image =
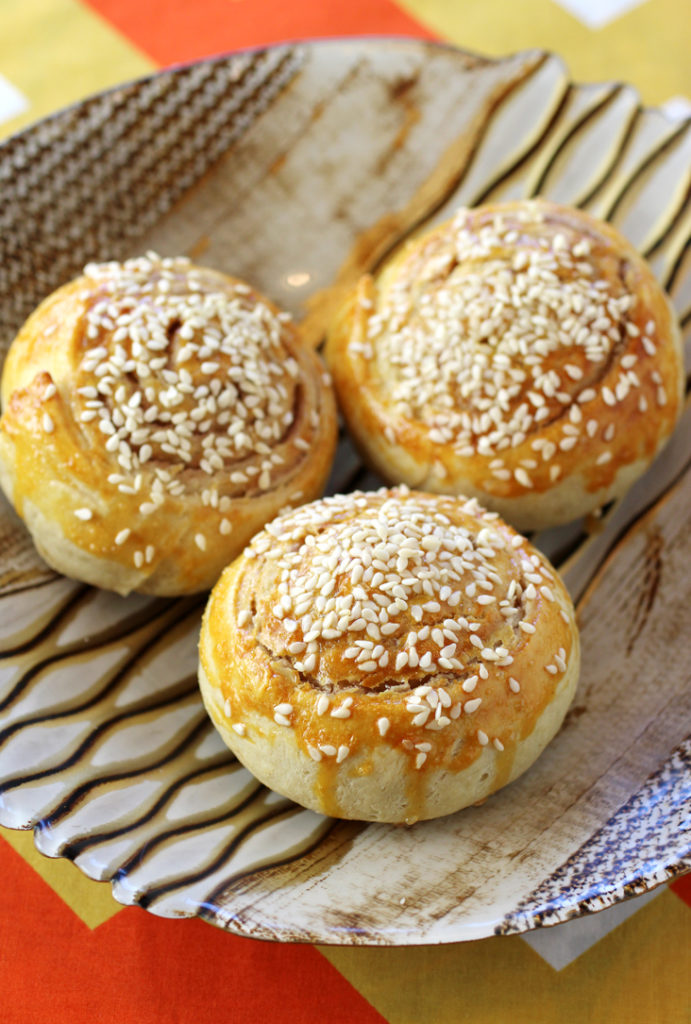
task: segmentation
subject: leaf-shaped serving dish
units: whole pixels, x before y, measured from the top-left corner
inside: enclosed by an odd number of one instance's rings
[[[90,877],[111,881],[116,899],[167,916],[199,916],[246,936],[332,943],[433,943],[525,930],[596,910],[691,868],[691,828],[685,812],[691,791],[690,689],[691,497],[689,410],[669,446],[627,498],[595,519],[544,533],[534,539],[562,570],[580,609],[584,656],[580,691],[560,734],[528,774],[478,808],[408,828],[331,821],[308,812],[260,786],[226,751],[205,717],[194,680],[201,600],[124,599],[59,578],[40,562],[23,527],[5,504],[0,513],[0,824],[33,831],[43,854],[69,857]],[[0,340],[5,351],[20,323],[43,297],[94,259],[121,258],[152,248],[167,255],[182,253],[250,280],[300,319],[316,344],[340,290],[418,227],[446,217],[457,205],[540,194],[578,205],[614,222],[646,255],[686,323],[691,313],[690,126],[641,107],[636,91],[620,84],[574,85],[558,57],[533,51],[494,61],[424,42],[352,40],[269,48],[170,70],[85,101],[0,146]],[[343,437],[330,487],[334,491],[377,485]]]

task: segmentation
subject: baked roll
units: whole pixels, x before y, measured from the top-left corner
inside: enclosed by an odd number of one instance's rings
[[[337,437],[335,404],[328,376],[318,356],[304,346],[286,314],[244,282],[180,258],[161,258],[151,254],[124,263],[89,264],[83,276],[55,292],[32,314],[11,346],[3,371],[0,429],[0,484],[26,524],[42,557],[60,573],[124,594],[133,591],[162,595],[179,595],[210,589],[222,570],[260,528],[286,506],[318,497],[329,473]]]
[[[336,316],[327,341],[326,356],[346,422],[365,458],[389,483],[402,482],[428,491],[472,495],[524,531],[570,521],[625,493],[668,439],[680,415],[684,378],[680,332],[671,305],[644,260],[615,229],[576,209],[534,199],[460,210],[454,218],[402,246],[375,277],[363,276]]]
[[[445,815],[482,800],[526,771],[557,731],[572,700],[579,673],[579,641],[572,603],[560,579],[545,557],[494,513],[483,512],[475,500],[411,492],[402,488],[327,498],[278,517],[254,538],[242,555],[223,572],[207,603],[200,636],[200,687],[208,713],[225,742],[250,771],[267,786],[316,811],[342,818],[401,823]]]

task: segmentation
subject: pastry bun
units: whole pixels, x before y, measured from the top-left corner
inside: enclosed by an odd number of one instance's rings
[[[397,251],[374,277],[363,277],[335,317],[325,348],[339,402],[350,431],[367,461],[388,481],[435,492],[474,496],[523,531],[570,521],[625,493],[668,439],[680,415],[684,378],[680,333],[670,303],[646,263],[616,230],[577,209],[535,199],[460,210],[454,218],[417,237]]]
[[[286,506],[320,496],[332,462],[337,434],[335,404],[327,375],[318,357],[302,344],[288,317],[247,284],[214,270],[197,267],[184,258],[163,259],[151,254],[124,263],[89,264],[83,276],[55,292],[31,315],[10,348],[2,378],[3,413],[0,422],[0,483],[26,524],[42,557],[60,573],[124,594],[133,591],[162,595],[179,595],[209,589],[227,564],[260,528]]]
[[[480,801],[527,770],[558,730],[572,699],[579,673],[579,642],[573,607],[560,579],[543,555],[495,514],[483,512],[475,500],[410,492],[404,488],[328,498],[282,515],[256,536],[242,555],[226,569],[211,594],[204,614],[200,640],[200,687],[207,710],[224,741],[251,772],[267,786],[316,811],[342,818],[404,823],[448,814]]]

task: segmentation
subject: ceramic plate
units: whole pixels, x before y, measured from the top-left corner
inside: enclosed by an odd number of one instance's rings
[[[58,577],[40,562],[19,520],[3,505],[0,517],[0,823],[33,832],[43,854],[70,858],[90,877],[111,882],[115,899],[166,916],[199,917],[244,936],[329,943],[407,944],[455,941],[526,930],[590,912],[654,886],[691,867],[690,789],[691,539],[691,440],[688,411],[673,440],[645,479],[598,518],[539,535],[536,540],[560,567],[579,605],[584,657],[579,694],[560,734],[528,774],[475,809],[407,828],[337,822],[306,811],[260,786],[227,752],[204,716],[195,681],[200,600],[123,599]],[[460,204],[540,194],[579,205],[615,223],[648,258],[687,323],[691,306],[689,178],[691,127],[641,107],[636,91],[621,84],[574,85],[558,57],[531,51],[494,61],[418,41],[351,41],[276,47],[167,71],[88,100],[10,139],[0,149],[0,338],[4,349],[31,308],[91,259],[123,258],[151,248],[168,255],[180,253],[247,278],[302,320],[315,344],[340,290],[419,226],[444,218]],[[330,490],[375,486],[343,437]]]

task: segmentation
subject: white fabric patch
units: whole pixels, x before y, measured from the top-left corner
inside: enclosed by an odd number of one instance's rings
[[[4,76],[0,75],[0,123],[8,120],[26,111],[29,107],[29,100],[8,80]]]
[[[591,29],[598,29],[615,20],[623,14],[646,1],[644,0],[555,0],[559,5]]]
[[[565,923],[525,933],[520,937],[528,944],[548,963],[556,970],[562,970],[663,891],[664,885],[650,892],[614,905],[601,911],[581,917]]]
[[[676,96],[669,99],[662,104],[660,109],[668,116],[675,120],[683,120],[691,116],[691,102],[688,98],[681,96]]]

